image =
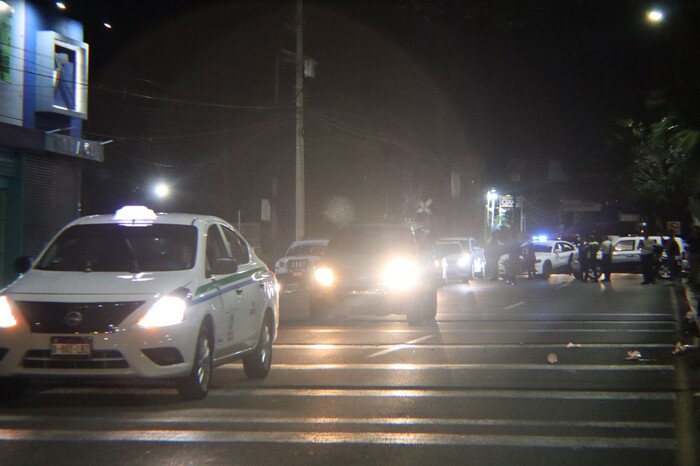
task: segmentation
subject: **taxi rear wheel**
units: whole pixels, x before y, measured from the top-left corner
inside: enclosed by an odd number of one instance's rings
[[[212,357],[212,351],[211,332],[206,324],[200,328],[192,370],[188,376],[178,380],[177,388],[181,397],[186,400],[196,400],[205,398],[208,393],[213,368]]]
[[[251,378],[263,378],[267,376],[271,368],[272,346],[272,333],[270,319],[266,317],[263,323],[260,334],[259,339],[254,351],[243,359],[244,370],[247,376]]]

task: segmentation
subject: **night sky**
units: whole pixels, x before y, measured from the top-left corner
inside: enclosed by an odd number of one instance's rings
[[[667,3],[667,22],[654,26],[645,23],[646,2],[577,0],[545,1],[307,1],[305,5],[305,54],[319,62],[316,79],[305,80],[308,216],[321,215],[330,199],[340,195],[353,199],[357,210],[402,216],[403,194],[439,184],[452,167],[465,172],[477,195],[488,186],[510,186],[509,173],[514,170],[545,179],[549,160],[559,161],[570,178],[601,163],[612,169],[628,163],[623,154],[611,154],[609,140],[618,119],[641,114],[647,93],[657,86],[684,20],[676,3]],[[275,51],[282,48],[294,51],[294,34],[287,29],[294,24],[296,2],[262,2],[145,0],[120,2],[69,0],[66,14],[85,23],[85,39],[90,45],[90,114],[83,131],[88,139],[115,140],[106,146],[107,163],[85,165],[83,212],[108,212],[123,202],[143,200],[154,179],[166,179],[175,185],[177,194],[164,209],[207,211],[230,218],[260,197],[293,198],[294,117],[293,110],[294,66],[280,64],[280,104],[274,102]],[[441,193],[418,193],[439,199]]]

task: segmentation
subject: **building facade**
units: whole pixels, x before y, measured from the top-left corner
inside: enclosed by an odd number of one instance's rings
[[[81,137],[83,122],[87,117],[89,47],[83,40],[83,28],[81,24],[54,11],[42,9],[30,2],[20,1],[0,1],[0,287],[15,279],[13,264],[17,257],[36,255],[57,230],[80,214],[81,168],[85,160],[103,161],[103,149],[99,142],[86,140]]]

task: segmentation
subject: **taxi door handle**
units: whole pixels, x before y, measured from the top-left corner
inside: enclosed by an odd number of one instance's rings
[[[235,291],[237,295],[241,295],[243,293],[243,289],[241,288],[237,289]]]

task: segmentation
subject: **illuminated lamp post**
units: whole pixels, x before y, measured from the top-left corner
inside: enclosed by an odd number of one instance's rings
[[[495,219],[496,203],[499,198],[499,194],[494,190],[496,189],[492,189],[487,192],[486,197],[486,211],[485,226],[485,230],[484,241],[488,240],[491,236],[494,228],[495,223]]]

